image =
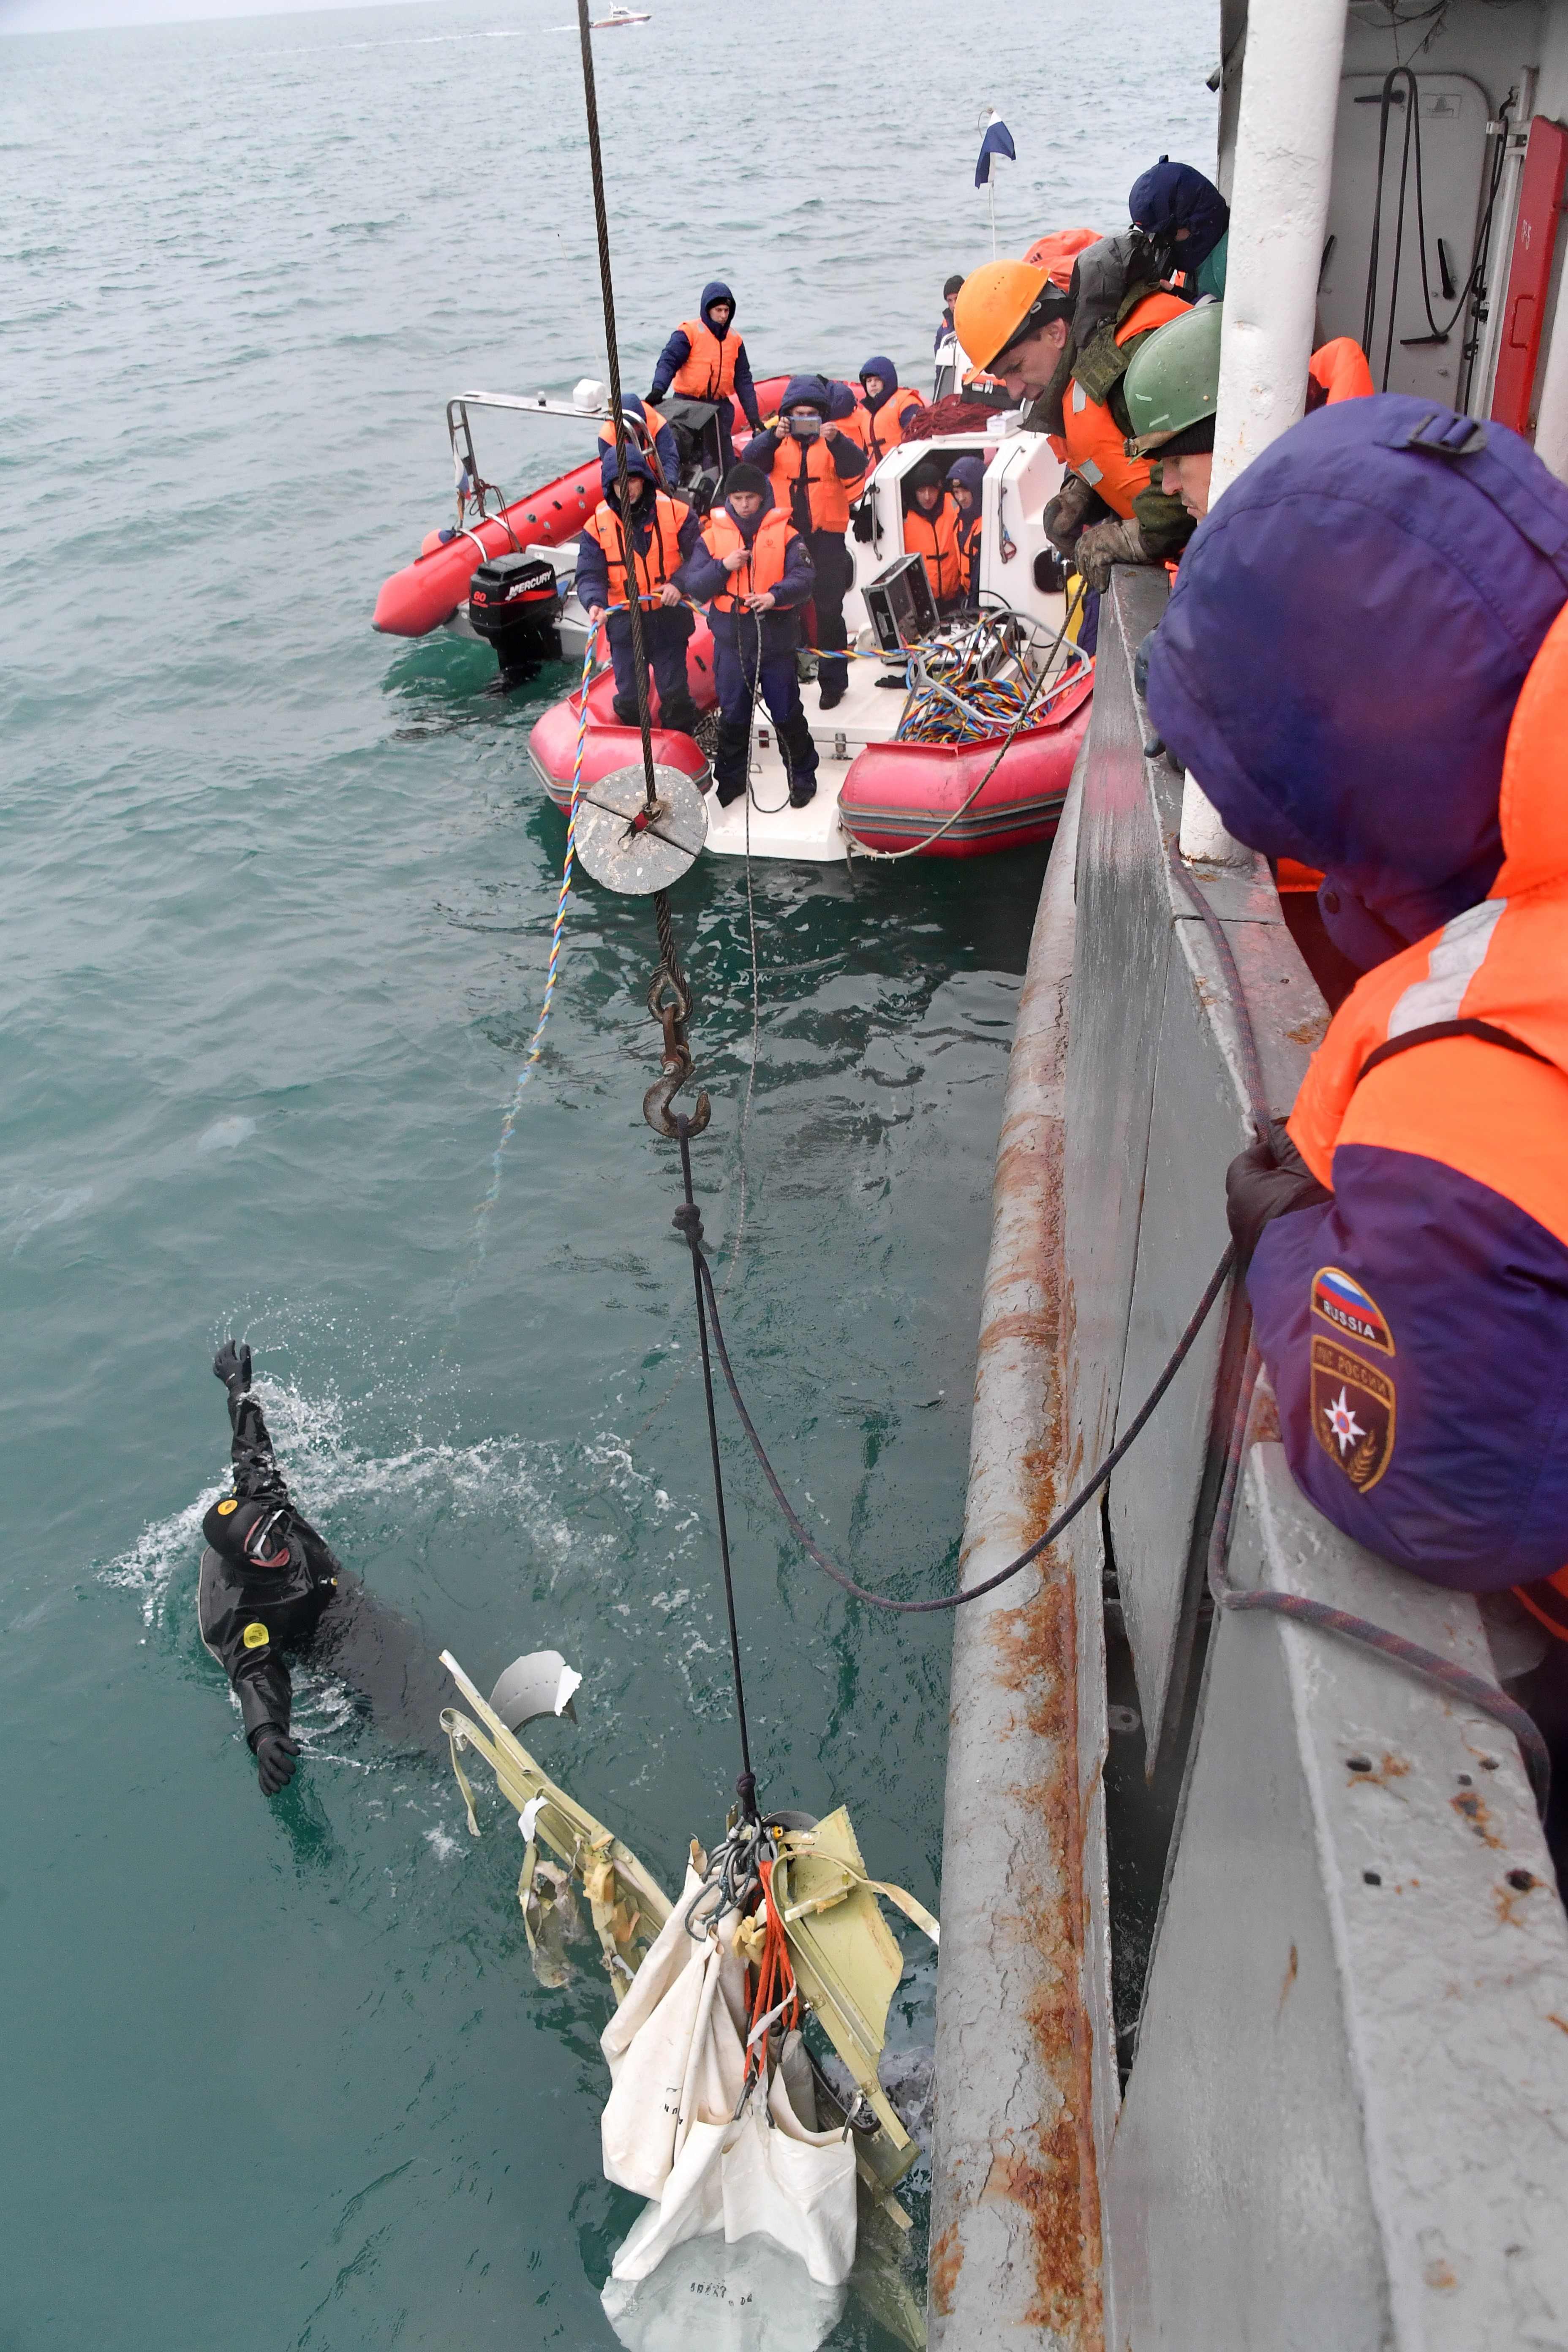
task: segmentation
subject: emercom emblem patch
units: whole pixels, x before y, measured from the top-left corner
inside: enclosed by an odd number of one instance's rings
[[[1393,1379],[1331,1339],[1314,1334],[1311,1340],[1310,1392],[1312,1428],[1318,1443],[1358,1491],[1367,1491],[1378,1482],[1387,1466],[1394,1444],[1396,1391]]]

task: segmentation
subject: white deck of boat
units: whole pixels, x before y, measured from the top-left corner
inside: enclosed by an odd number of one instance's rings
[[[707,851],[716,855],[781,857],[805,862],[826,862],[846,856],[851,846],[838,822],[838,797],[850,763],[867,743],[889,740],[904,707],[904,693],[877,685],[879,677],[897,675],[872,659],[852,659],[846,698],[829,713],[819,709],[819,688],[814,680],[801,687],[803,706],[820,756],[816,796],[802,809],[789,806],[787,775],[767,708],[760,703],[752,734],[749,795],[721,808],[710,793]]]

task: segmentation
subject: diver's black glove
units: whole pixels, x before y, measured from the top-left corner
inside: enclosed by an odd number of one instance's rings
[[[254,1749],[261,1791],[269,1797],[279,1792],[292,1780],[296,1769],[295,1759],[300,1753],[300,1744],[273,1724],[268,1724],[258,1733]]]
[[[213,1364],[214,1375],[233,1393],[237,1390],[241,1394],[247,1391],[251,1384],[252,1370],[251,1351],[248,1343],[236,1343],[232,1337],[225,1341],[216,1353]]]
[[[1230,1161],[1226,1179],[1227,1221],[1237,1250],[1237,1271],[1246,1272],[1265,1228],[1275,1217],[1331,1201],[1333,1193],[1318,1182],[1300,1156],[1282,1121],[1273,1119],[1267,1141],[1257,1142]]]

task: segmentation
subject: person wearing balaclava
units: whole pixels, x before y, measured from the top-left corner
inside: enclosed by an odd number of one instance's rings
[[[670,389],[683,398],[716,404],[722,467],[726,472],[733,460],[732,440],[733,402],[755,432],[761,428],[761,415],[744,341],[734,332],[735,299],[728,285],[715,279],[703,288],[697,318],[683,320],[670,335],[658,361],[647,401],[657,405]]]
[[[894,362],[883,355],[873,355],[864,362],[859,376],[864,404],[856,410],[853,422],[868,457],[867,480],[883,457],[902,441],[910,416],[925,405],[921,394],[911,387],[900,386]]]
[[[1509,1587],[1540,1633],[1553,1691],[1568,1695],[1568,490],[1512,433],[1410,397],[1384,394],[1323,407],[1279,437],[1233,481],[1193,537],[1147,659],[1150,721],[1244,844],[1323,868],[1322,905],[1331,936],[1365,970],[1312,1058],[1286,1125],[1234,1162],[1226,1183],[1230,1221],[1295,1479],[1344,1533],[1427,1581],[1482,1594]]]
[[[814,601],[818,654],[819,708],[826,712],[843,699],[847,687],[847,636],[843,603],[855,580],[846,539],[851,491],[863,481],[867,469],[866,451],[847,423],[835,419],[835,388],[821,375],[795,376],[786,383],[777,424],[749,443],[745,459],[769,477],[774,501],[805,542],[815,572]]]
[[[1136,180],[1129,194],[1129,218],[1153,252],[1159,277],[1167,282],[1180,275],[1189,297],[1224,299],[1230,208],[1217,188],[1192,165],[1173,163],[1164,155]]]
[[[616,448],[605,447],[601,458],[602,503],[592,511],[578,541],[574,588],[593,629],[604,623],[615,673],[614,715],[623,726],[639,725],[638,687],[628,593],[628,571],[635,571],[645,654],[659,699],[658,724],[677,731],[692,733],[699,719],[690,693],[685,652],[694,624],[673,583],[675,573],[696,542],[699,517],[684,500],[671,496],[657,484],[649,459],[629,437],[626,446],[626,479],[623,500]]]

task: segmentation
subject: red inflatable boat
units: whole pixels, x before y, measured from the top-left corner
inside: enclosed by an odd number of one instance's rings
[[[583,697],[581,689],[552,706],[533,726],[529,740],[530,759],[541,782],[557,806],[564,810],[571,801]],[[614,677],[607,667],[591,680],[587,692],[589,724],[584,742],[583,777],[587,787],[616,770],[641,762],[640,730],[618,723],[613,712]],[[689,774],[706,788],[710,763],[690,735],[664,729],[658,723],[659,699],[649,679],[654,761]],[[687,666],[692,698],[700,711],[716,705],[711,638],[705,622],[700,621],[687,647]]]
[[[868,848],[890,852],[918,846],[921,855],[960,858],[1016,848],[1050,839],[1056,831],[1079,748],[1087,730],[1094,684],[1091,665],[1068,686],[1045,720],[1016,734],[991,780],[966,808],[1006,738],[998,735],[958,747],[891,741],[868,745],[851,763],[839,793],[839,819],[845,832]]]
[[[530,545],[559,545],[576,537],[602,497],[599,446],[590,459],[483,521],[463,528],[443,543],[433,532],[416,559],[384,582],[374,611],[373,626],[383,633],[417,638],[454,619],[468,594],[472,573],[479,563]],[[770,414],[787,381],[779,377],[758,383],[756,389],[763,414]],[[732,404],[735,446],[742,447],[750,428]],[[598,432],[594,419],[584,417],[584,428]]]

